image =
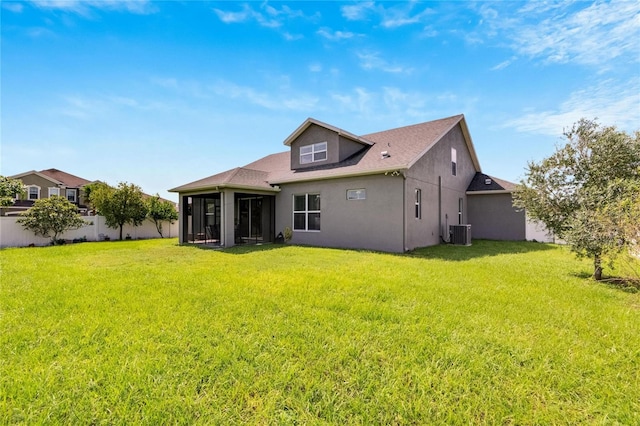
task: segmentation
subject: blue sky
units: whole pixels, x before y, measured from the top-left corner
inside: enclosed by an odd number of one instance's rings
[[[286,150],[283,141],[309,116],[359,135],[464,113],[484,172],[516,183],[523,177],[527,162],[547,157],[562,140],[562,132],[583,116],[630,132],[640,129],[640,2],[456,2],[324,2],[86,1],[47,1],[1,2],[1,175],[11,175],[30,170],[57,168],[88,179],[99,179],[115,185],[122,180],[140,185],[144,191],[177,200],[167,189],[247,163],[268,154]]]

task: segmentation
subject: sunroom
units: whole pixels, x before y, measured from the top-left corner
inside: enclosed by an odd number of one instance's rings
[[[180,243],[228,247],[240,244],[259,244],[275,241],[275,195],[280,188],[270,186],[263,178],[264,172],[239,168],[212,177],[170,190],[179,193],[180,207]]]

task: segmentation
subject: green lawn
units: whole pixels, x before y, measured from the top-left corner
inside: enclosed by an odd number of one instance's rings
[[[590,262],[577,260],[565,248],[544,244],[477,241],[470,247],[439,246],[404,255],[274,245],[218,251],[178,246],[175,239],[76,244],[68,246],[1,250],[0,325],[0,424],[175,424],[640,424],[640,293],[630,293],[583,278],[590,273]]]

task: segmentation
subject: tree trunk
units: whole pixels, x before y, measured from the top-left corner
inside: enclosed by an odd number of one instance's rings
[[[121,223],[119,230],[119,240],[122,241],[123,239],[122,235],[123,231],[123,226]]]
[[[602,279],[602,272],[601,259],[599,255],[594,256],[594,272],[593,276],[595,280],[599,280],[598,281]]]

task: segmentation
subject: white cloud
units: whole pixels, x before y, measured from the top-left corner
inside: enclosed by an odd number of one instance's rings
[[[235,23],[257,22],[261,27],[272,28],[281,28],[286,20],[297,18],[308,18],[301,10],[292,10],[289,6],[285,5],[278,9],[265,2],[260,5],[260,10],[255,9],[248,4],[244,4],[241,11],[228,11],[216,8],[212,9],[221,21],[228,24]],[[302,36],[285,33],[284,36],[287,40],[295,40],[303,37]]]
[[[156,12],[155,6],[149,0],[31,0],[31,3],[42,9],[61,10],[87,17],[91,16],[92,10],[102,10],[123,12],[127,12],[137,14],[148,14]]]
[[[357,35],[351,32],[334,31],[326,27],[323,27],[317,31],[317,34],[329,40],[334,41],[338,41],[352,38]]]
[[[368,70],[380,70],[389,73],[409,73],[413,72],[413,68],[406,68],[402,66],[388,63],[386,60],[380,57],[380,53],[376,52],[360,52],[356,54],[360,60],[360,65],[363,69]]]
[[[10,2],[2,2],[2,8],[9,11],[16,13],[21,13],[23,10],[23,4],[18,2],[12,1]]]
[[[630,81],[625,84],[612,80],[606,80],[599,82],[592,86],[573,92],[566,101],[562,102],[558,108],[544,111],[532,111],[505,123],[505,127],[511,127],[521,132],[558,136],[562,134],[563,129],[570,126],[581,118],[595,119],[606,125],[615,125],[623,130],[634,131],[640,128],[640,77],[636,77],[634,81]]]
[[[517,58],[516,56],[512,56],[512,57],[498,64],[491,68],[492,71],[497,71],[506,68],[512,64]]]
[[[341,10],[343,17],[349,20],[361,20],[365,18],[371,11],[375,9],[375,4],[371,1],[367,2],[360,2],[353,4],[342,6]]]
[[[634,1],[602,2],[597,1],[593,3],[571,2],[548,3],[530,2],[523,6],[519,3],[499,3],[483,4],[479,11],[486,34],[492,37],[500,37],[519,55],[532,58],[541,59],[546,63],[577,63],[585,65],[601,66],[617,58],[631,62],[638,62],[640,58],[640,11],[640,2]],[[520,7],[517,11],[512,9],[513,5]]]
[[[323,69],[322,65],[318,63],[313,63],[308,66],[310,72],[315,72],[313,73],[321,72]]]
[[[217,95],[245,102],[271,110],[311,111],[316,109],[319,102],[317,97],[293,90],[281,90],[281,88],[273,93],[256,90],[255,88],[247,86],[243,86],[227,81],[221,81],[211,87],[211,90]]]

